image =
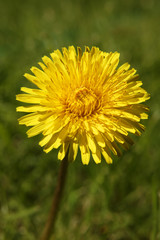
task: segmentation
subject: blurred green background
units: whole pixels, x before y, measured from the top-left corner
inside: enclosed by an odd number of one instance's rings
[[[58,217],[55,232],[56,240],[80,240],[84,239],[91,240],[103,239],[108,240],[155,240],[160,239],[160,118],[160,14],[160,0],[112,0],[104,1],[84,0],[80,1],[70,0],[63,1],[55,0],[25,0],[0,0],[0,240],[33,240],[38,239],[45,222],[50,206],[60,163],[57,159],[57,151],[53,151],[48,154],[44,154],[38,143],[41,135],[27,140],[25,126],[19,126],[17,120],[22,114],[16,113],[15,109],[18,104],[15,100],[15,95],[20,92],[20,87],[30,85],[23,77],[24,72],[29,72],[30,67],[37,65],[43,55],[47,55],[55,49],[71,45],[84,47],[85,45],[98,47],[104,51],[119,51],[121,55],[120,63],[129,62],[131,66],[137,69],[144,87],[151,95],[151,99],[147,103],[151,108],[149,120],[145,121],[146,130],[140,138],[135,138],[135,145],[119,159],[115,158],[112,166],[104,163],[97,165],[92,162],[87,166],[83,166],[79,158],[69,166],[68,178],[60,213]]]

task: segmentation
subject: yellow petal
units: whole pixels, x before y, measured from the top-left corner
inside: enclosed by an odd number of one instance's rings
[[[49,134],[51,135],[44,136],[43,138],[39,143],[40,146],[42,147],[46,145],[51,139],[53,136],[53,134]]]
[[[31,70],[37,78],[38,78],[39,82],[43,83],[43,84],[47,82],[50,82],[50,79],[47,74],[46,74],[41,70],[35,67],[32,67]]]
[[[46,139],[48,136],[48,139],[50,135],[51,137],[51,138],[48,142],[47,144],[46,142],[46,144],[43,150],[44,150],[44,152],[48,153],[50,151],[54,148],[54,143],[55,143],[57,139],[58,133],[57,133],[53,135],[52,134],[47,136]],[[44,144],[44,142],[41,142],[41,144]]]
[[[140,115],[141,119],[148,119],[148,114],[144,113],[141,113]]]
[[[26,73],[24,75],[25,79],[26,78],[30,81],[36,85],[37,83],[37,78],[34,76],[30,74]]]
[[[35,104],[39,103],[40,104],[42,100],[40,96],[37,96],[29,94],[20,94],[16,95],[16,100],[27,103],[31,103],[34,104],[37,103]]]
[[[59,132],[53,135],[53,136],[46,146],[45,145],[44,151],[47,153],[53,149],[53,148],[57,148],[62,144],[66,137],[68,133],[67,128],[66,126],[65,128],[64,128]]]
[[[38,97],[42,96],[46,96],[45,95],[44,91],[43,91],[39,89],[33,89],[25,87],[21,87],[21,91],[22,91],[29,94],[33,95],[37,95]]]
[[[18,119],[19,123],[19,124],[23,125],[21,124],[25,124],[27,126],[32,126],[36,125],[40,123],[39,119],[40,117],[40,115],[36,113],[30,113],[32,114],[28,114]]]
[[[123,144],[125,140],[124,139],[123,135],[117,132],[114,133],[114,137],[119,143]]]
[[[40,105],[36,105],[32,106],[20,106],[16,108],[16,111],[19,112],[43,112],[49,110],[48,107],[47,107]]]
[[[74,161],[76,158],[78,151],[78,143],[72,142],[70,142],[69,150],[68,157],[69,161]]]
[[[84,152],[81,151],[81,157],[82,162],[84,165],[88,165],[90,160],[90,151],[88,147],[86,145],[86,149],[85,147],[86,151]],[[80,149],[81,150],[81,146]]]
[[[136,132],[135,128],[132,123],[131,121],[124,119],[121,118],[119,121],[119,126],[122,126],[120,127],[134,134]]]
[[[105,147],[105,142],[100,132],[98,135],[94,135],[95,137],[95,139],[99,146],[103,148]]]
[[[67,153],[68,148],[69,146],[69,142],[64,142],[61,147],[58,153],[58,158],[59,160],[63,160],[65,156]]]
[[[53,134],[57,132],[60,132],[69,122],[70,118],[67,118],[62,120],[62,117],[57,117],[56,120],[54,116],[52,117],[51,115],[51,119],[50,117],[49,121],[46,121],[46,128],[44,132],[43,133],[44,135]]]
[[[94,153],[96,152],[96,144],[94,138],[89,134],[86,135],[87,139],[88,145],[91,151]]]
[[[102,154],[107,163],[110,164],[113,162],[109,152],[106,148],[104,149],[102,149]]]
[[[92,151],[92,156],[96,164],[100,163],[101,161],[101,154],[100,149],[97,145],[96,149],[96,153],[93,153]]]
[[[29,138],[34,136],[37,135],[43,131],[45,126],[44,127],[44,122],[42,122],[37,125],[31,128],[27,131],[27,134]]]
[[[81,155],[82,163],[84,164],[88,164],[90,160],[90,152],[89,148],[87,144],[87,139],[85,133],[79,136],[79,144]]]

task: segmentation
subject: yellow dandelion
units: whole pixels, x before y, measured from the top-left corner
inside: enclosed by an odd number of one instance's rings
[[[119,61],[119,52],[109,53],[101,51],[96,47],[92,47],[91,51],[87,46],[83,53],[79,46],[76,51],[73,46],[62,49],[62,54],[58,49],[50,54],[51,58],[46,56],[42,57],[43,63],[39,63],[42,70],[32,66],[31,70],[34,75],[27,74],[23,75],[30,81],[38,87],[34,89],[23,87],[20,90],[25,93],[16,96],[16,100],[26,103],[33,104],[28,106],[18,106],[17,112],[26,112],[27,114],[19,119],[19,124],[24,124],[31,127],[27,132],[28,137],[32,137],[42,132],[43,138],[39,143],[47,154],[54,148],[60,148],[58,154],[58,159],[62,160],[68,151],[69,160],[73,162],[76,158],[79,147],[83,164],[89,164],[91,154],[96,164],[100,163],[102,154],[107,163],[112,163],[111,152],[115,155],[121,155],[120,145],[122,146],[126,151],[133,142],[128,134],[131,133],[138,135],[145,129],[139,120],[148,118],[147,112],[149,108],[141,103],[149,99],[149,94],[141,87],[142,82],[138,80],[138,75],[134,68],[130,69],[130,65],[126,63],[117,68]]]

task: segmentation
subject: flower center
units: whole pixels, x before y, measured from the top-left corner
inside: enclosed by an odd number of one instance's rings
[[[67,104],[69,112],[70,112],[82,117],[84,116],[88,116],[95,112],[100,107],[100,103],[99,98],[91,89],[87,89],[86,87],[83,87],[76,89],[74,93],[73,91],[73,95],[71,95],[68,99]]]

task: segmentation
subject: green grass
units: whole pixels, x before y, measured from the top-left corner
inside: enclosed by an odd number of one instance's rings
[[[68,178],[60,213],[58,217],[55,232],[56,240],[80,240],[84,239],[91,240],[101,239],[106,240],[156,240],[160,239],[160,109],[160,33],[159,29],[160,15],[160,1],[153,0],[141,1],[137,0],[79,1],[38,0],[34,1],[6,0],[0,2],[0,106],[0,240],[33,240],[38,239],[45,222],[50,206],[60,163],[57,159],[57,151],[53,151],[46,155],[38,145],[40,135],[28,140],[26,136],[26,127],[18,125],[17,119],[21,115],[14,110],[18,104],[15,100],[15,95],[20,92],[20,87],[29,85],[22,75],[32,66],[36,65],[43,55],[47,55],[55,49],[71,45],[84,47],[85,45],[96,46],[105,51],[119,51],[121,55],[120,63],[128,62],[137,69],[145,89],[152,95],[148,103],[151,109],[149,120],[145,121],[146,130],[140,138],[135,138],[135,145],[119,159],[114,159],[113,165],[108,165],[104,162],[98,166],[92,162],[87,166],[83,166],[79,158],[69,166]]]

